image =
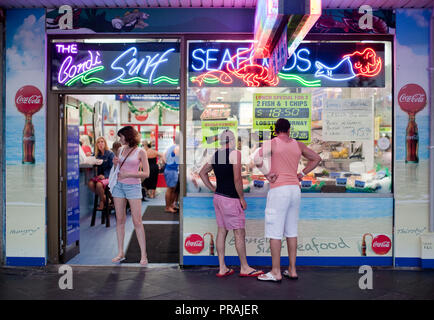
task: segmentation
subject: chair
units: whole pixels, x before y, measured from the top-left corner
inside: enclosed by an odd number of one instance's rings
[[[114,206],[113,199],[108,187],[106,187],[104,192],[105,192],[106,199],[103,210],[99,210],[97,209],[99,202],[99,198],[97,194],[95,194],[93,212],[91,222],[91,226],[95,226],[96,214],[97,211],[101,211],[101,224],[106,224],[106,227],[110,227],[110,214],[113,209],[114,211]]]

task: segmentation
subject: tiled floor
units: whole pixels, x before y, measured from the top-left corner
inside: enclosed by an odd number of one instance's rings
[[[102,266],[113,266],[111,259],[117,255],[116,221],[115,220],[114,212],[110,215],[111,225],[108,229],[105,225],[101,224],[100,211],[97,215],[95,226],[91,227],[90,228],[91,216],[87,216],[81,219],[80,224],[80,254],[76,256],[66,263],[73,265]],[[145,212],[148,205],[164,205],[164,201],[165,189],[158,189],[158,193],[155,199],[147,199],[148,201],[142,203],[142,212]],[[126,252],[129,242],[134,231],[131,215],[127,213],[127,218],[125,230],[124,251]]]

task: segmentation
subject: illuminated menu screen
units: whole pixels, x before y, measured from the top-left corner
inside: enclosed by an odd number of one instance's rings
[[[179,87],[180,65],[179,43],[170,42],[122,43],[93,43],[53,42],[50,49],[52,58],[51,75],[51,84],[53,89],[81,89],[86,90],[99,89],[142,88],[169,87]]]

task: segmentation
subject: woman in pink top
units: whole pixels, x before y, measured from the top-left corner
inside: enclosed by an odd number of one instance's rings
[[[302,177],[314,169],[320,163],[321,159],[319,155],[302,143],[290,138],[290,124],[288,120],[284,119],[277,119],[275,126],[275,130],[277,137],[270,141],[265,142],[255,157],[254,161],[257,166],[264,174],[270,182],[270,189],[267,196],[267,202],[265,212],[265,237],[270,239],[270,247],[272,259],[272,270],[265,274],[258,276],[258,280],[280,282],[282,277],[280,268],[281,238],[286,237],[288,250],[289,264],[289,268],[282,274],[290,279],[298,279],[295,266],[297,245],[297,232],[299,209],[301,197],[299,184]],[[298,165],[302,155],[308,159],[308,165],[298,174]],[[264,170],[263,161],[263,157],[271,156],[271,167],[269,171]]]
[[[141,201],[142,197],[141,184],[141,179],[146,179],[149,175],[149,166],[146,152],[138,146],[140,139],[138,132],[132,126],[127,126],[119,130],[118,135],[123,146],[120,149],[119,156],[113,159],[114,166],[119,166],[118,180],[112,191],[116,212],[116,226],[118,246],[118,255],[111,262],[119,262],[125,259],[123,248],[124,244],[127,198],[130,205],[133,222],[135,230],[141,251],[141,256],[140,265],[147,265],[148,261],[147,258],[145,232],[142,221]],[[140,164],[144,170],[139,171]]]

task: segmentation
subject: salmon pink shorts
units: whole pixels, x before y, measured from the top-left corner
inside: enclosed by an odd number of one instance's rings
[[[214,197],[213,202],[215,210],[217,223],[218,226],[227,229],[225,230],[244,229],[245,227],[245,215],[244,211],[241,206],[239,198],[232,198],[216,194],[215,193]]]

